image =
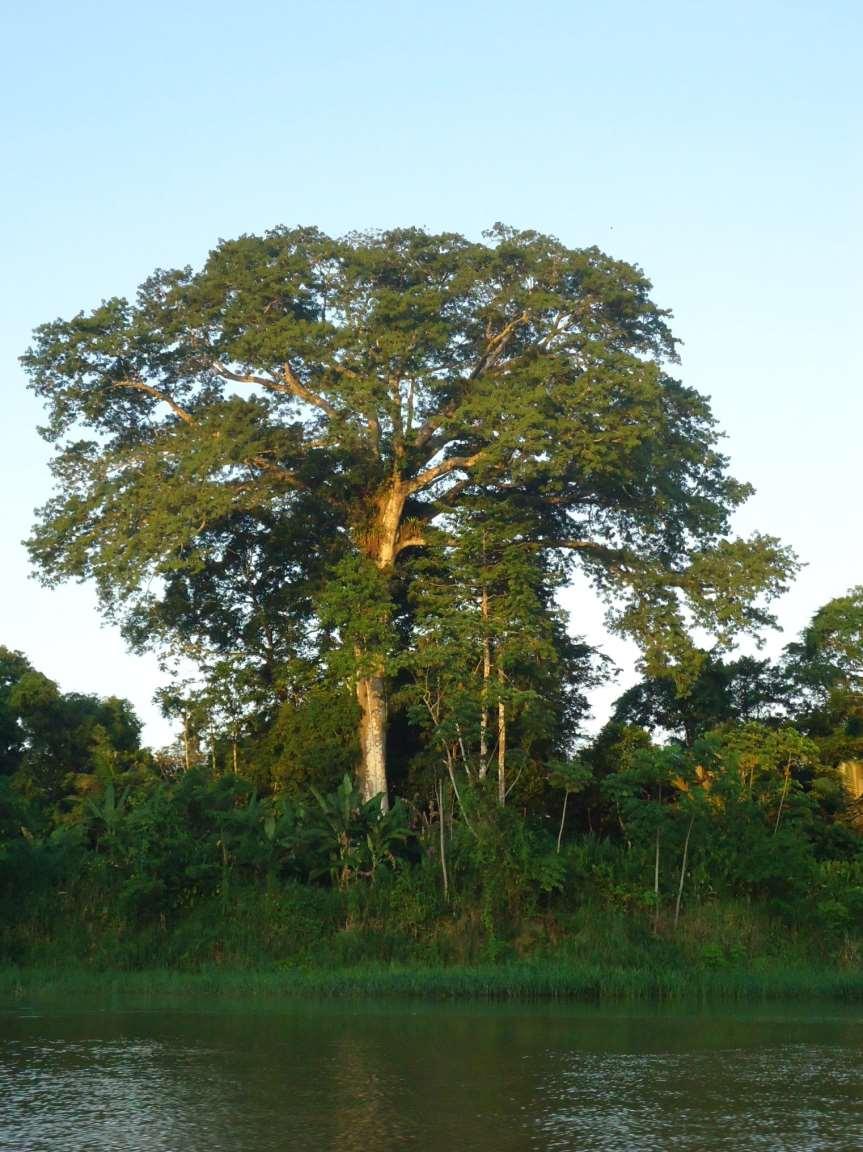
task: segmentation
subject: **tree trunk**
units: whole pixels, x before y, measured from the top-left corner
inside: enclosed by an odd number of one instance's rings
[[[386,763],[387,741],[387,709],[385,672],[382,666],[367,674],[358,676],[356,684],[357,698],[361,712],[359,735],[361,761],[358,771],[358,781],[363,801],[381,795],[382,810],[388,810],[388,797]],[[392,571],[399,549],[399,532],[408,492],[407,485],[396,478],[380,494],[376,503],[376,513],[369,533],[364,539],[363,548],[381,572]]]
[[[356,689],[361,712],[359,735],[361,752],[361,762],[358,775],[362,800],[367,801],[380,794],[383,811],[388,809],[387,779],[386,772],[387,718],[385,683],[382,673],[358,678]]]
[[[392,570],[399,548],[399,532],[408,492],[407,485],[395,479],[379,497],[377,503],[377,512],[369,539],[368,553],[380,571]]]

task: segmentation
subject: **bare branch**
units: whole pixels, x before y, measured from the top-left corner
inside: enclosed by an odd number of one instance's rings
[[[494,336],[489,336],[485,350],[467,378],[467,382],[472,381],[495,364],[502,354],[510,338],[518,327],[528,322],[530,318],[528,312],[524,311],[508,323]],[[413,445],[417,448],[425,447],[437,430],[453,417],[459,406],[459,401],[453,401],[441,411],[429,417],[419,429],[413,439]]]
[[[619,571],[623,572],[632,567],[633,557],[632,553],[624,548],[617,548],[599,541],[588,539],[572,539],[557,541],[540,541],[535,547],[588,552],[616,567]]]
[[[447,491],[435,498],[435,503],[447,507],[452,507],[460,494],[469,486],[472,480],[468,477],[457,482],[447,489]]]
[[[593,540],[587,539],[572,539],[561,541],[551,542],[540,545],[571,550],[598,550],[614,552],[614,550]]]
[[[410,436],[412,430],[414,414],[414,380],[411,378],[408,385],[408,390],[406,410],[406,415],[404,423],[404,434],[406,437]]]
[[[524,770],[520,768],[515,778],[511,783],[506,789],[504,794],[505,798],[509,796],[517,784]]]
[[[367,418],[367,427],[373,443],[375,455],[380,457],[381,433],[380,421],[376,413],[371,413]]]
[[[452,445],[459,443],[464,440],[464,434],[452,429],[448,430],[438,429],[423,445],[424,450],[422,454],[423,463],[427,463],[445,451]]]

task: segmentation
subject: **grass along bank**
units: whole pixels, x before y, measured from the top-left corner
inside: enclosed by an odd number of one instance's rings
[[[786,967],[761,963],[717,969],[633,968],[544,960],[450,967],[411,967],[375,964],[340,969],[279,967],[255,968],[202,967],[195,970],[150,969],[134,971],[102,970],[82,967],[20,968],[11,966],[0,969],[0,998],[8,1001],[45,997],[137,995],[149,997],[288,998],[295,997],[411,997],[443,1000],[470,999],[531,1001],[561,999],[586,1002],[625,1002],[680,1003],[830,1000],[863,1003],[863,972],[813,967]]]
[[[138,921],[99,899],[59,903],[56,895],[22,919],[0,922],[0,997],[124,993],[261,997],[400,996],[404,997],[514,999],[566,998],[583,1001],[737,1001],[826,999],[863,1001],[863,968],[858,937],[841,925],[790,921],[765,907],[742,901],[708,901],[675,923],[672,915],[656,918],[650,910],[589,901],[570,910],[548,909],[492,923],[475,908],[430,911],[429,902],[407,900],[410,890],[396,883],[372,893],[364,891],[362,905],[340,892],[289,884],[273,890],[237,889],[229,896],[204,900],[175,921]]]

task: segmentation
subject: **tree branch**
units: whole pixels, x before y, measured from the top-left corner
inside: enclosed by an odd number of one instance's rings
[[[526,310],[506,324],[493,338],[488,340],[485,351],[470,374],[469,379],[473,380],[494,364],[503,352],[511,336],[519,326],[528,322],[530,316]]]
[[[183,408],[166,393],[142,381],[124,380],[116,382],[115,386],[143,392],[164,403],[170,408],[179,419],[188,424],[195,424],[194,418],[188,411]]]
[[[540,547],[553,547],[571,550],[599,550],[606,551],[612,554],[616,554],[615,550],[598,542],[586,538],[584,539],[573,539],[556,542],[541,542]]]
[[[454,415],[459,405],[454,402],[446,406],[443,410],[428,418],[418,430],[412,441],[414,447],[423,448],[427,444],[439,427]]]
[[[425,443],[421,463],[426,464],[453,445],[464,439],[464,435],[459,435],[454,430],[445,432],[439,428]]]
[[[475,380],[481,373],[493,365],[503,352],[510,337],[520,325],[527,323],[530,318],[528,311],[524,311],[508,323],[494,336],[489,338],[483,354],[467,378],[467,382]],[[459,402],[454,401],[446,406],[442,411],[428,418],[418,430],[412,442],[414,447],[423,448],[442,425],[456,413]]]
[[[589,552],[617,567],[620,571],[626,571],[628,566],[631,568],[633,557],[632,553],[622,548],[615,548],[609,545],[589,539],[572,539],[559,541],[539,541],[536,546],[541,548],[560,549]]]
[[[435,504],[447,507],[452,507],[460,494],[468,487],[471,481],[469,477],[457,482],[439,496],[435,498]]]
[[[264,471],[270,472],[278,475],[281,479],[292,487],[303,489],[307,487],[294,473],[262,455],[257,455],[248,459],[248,463],[254,465]]]
[[[469,469],[482,457],[484,451],[479,451],[470,456],[453,456],[422,472],[409,483],[408,494],[413,494],[427,487],[438,479],[455,471]]]
[[[327,401],[304,387],[288,364],[284,364],[282,368],[283,380],[247,373],[239,373],[232,370],[217,360],[212,366],[215,372],[233,382],[257,385],[271,391],[294,396],[323,411],[332,418],[338,416],[338,410]]]
[[[414,381],[412,377],[408,384],[408,390],[405,421],[403,427],[403,433],[406,438],[410,436],[412,429],[414,414]]]
[[[397,555],[406,548],[413,547],[425,547],[427,542],[424,536],[420,534],[409,535],[402,539],[399,539],[395,548],[395,554]]]
[[[381,433],[380,421],[376,413],[371,413],[367,418],[367,426],[373,443],[375,455],[380,457]]]
[[[309,404],[318,408],[332,418],[337,418],[339,414],[338,410],[325,399],[305,388],[288,363],[284,363],[282,367],[282,375],[289,389],[299,398]]]

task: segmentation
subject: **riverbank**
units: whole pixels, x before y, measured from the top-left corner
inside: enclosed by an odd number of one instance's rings
[[[692,910],[676,924],[672,915],[658,918],[647,909],[618,909],[597,903],[499,923],[492,932],[470,905],[458,913],[407,901],[399,890],[372,889],[360,907],[335,890],[286,885],[277,890],[236,889],[229,900],[207,899],[174,920],[133,918],[96,900],[50,898],[40,910],[33,906],[23,918],[0,918],[0,996],[77,995],[110,990],[174,995],[479,998],[487,999],[668,1002],[691,1000],[741,1001],[822,999],[863,1001],[863,950],[859,936],[843,929],[829,933],[814,924],[779,919],[767,909],[742,902],[712,901]]]
[[[302,968],[298,967],[228,968],[209,966],[192,970],[152,969],[129,971],[80,967],[0,967],[0,997],[7,999],[124,994],[178,997],[410,997],[436,999],[536,1000],[563,999],[587,1002],[740,1002],[814,1000],[863,1002],[863,971],[808,966],[790,967],[758,963],[719,969],[648,969],[541,961],[469,966],[423,967],[364,965],[351,968]]]

